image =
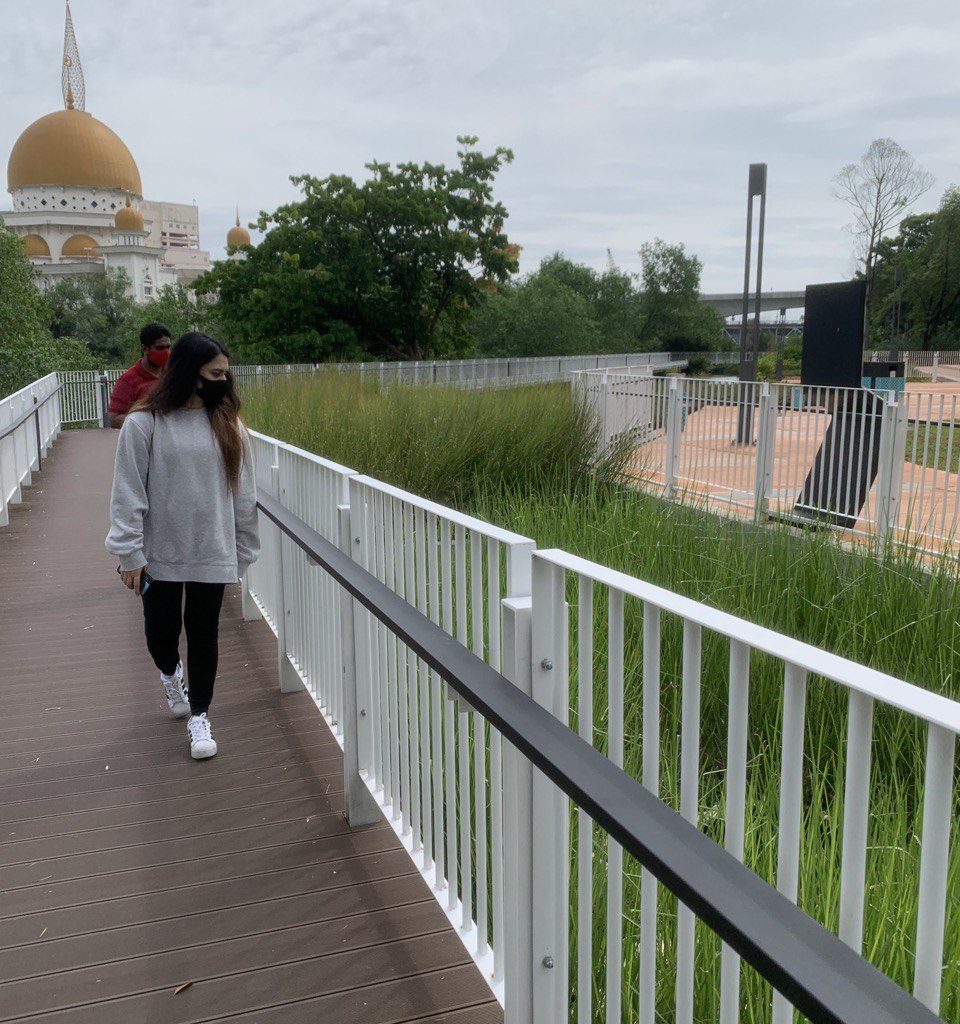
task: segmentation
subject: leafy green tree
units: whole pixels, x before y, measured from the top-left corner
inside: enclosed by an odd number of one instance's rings
[[[316,361],[333,358],[429,358],[440,354],[441,344],[461,349],[470,343],[466,327],[470,314],[517,269],[516,252],[502,230],[508,212],[493,196],[494,178],[513,153],[501,147],[489,156],[475,150],[476,138],[459,137],[458,165],[371,162],[367,179],[359,183],[345,175],[294,177],[304,197],[258,218],[263,241],[247,250],[245,260],[223,261],[195,284],[197,294],[219,296],[216,316],[243,356],[288,361]]]
[[[52,314],[51,329],[54,337],[77,337],[86,344],[101,366],[120,366],[135,348],[142,316],[127,292],[129,280],[124,272],[120,270],[102,274],[78,275],[66,277],[49,289],[46,295]]]
[[[535,275],[558,282],[570,288],[589,304],[601,335],[601,351],[609,353],[634,352],[639,348],[639,330],[642,319],[641,301],[634,276],[615,267],[609,267],[602,274],[583,264],[576,264],[558,252],[542,261]]]
[[[479,357],[555,356],[596,353],[601,350],[603,338],[588,301],[567,285],[553,278],[535,275],[490,297],[486,303],[475,312],[471,328],[475,342],[475,354]]]
[[[37,286],[36,276],[25,253],[21,239],[6,228],[0,222],[0,348],[14,341],[38,341],[48,333],[50,313],[49,308]]]
[[[135,315],[135,322],[137,326],[150,322],[160,323],[168,328],[174,341],[185,332],[196,330],[203,330],[217,335],[216,327],[211,322],[205,307],[193,301],[185,288],[181,284],[163,286],[152,301],[136,308]],[[140,356],[139,330],[134,330],[132,344],[126,355],[131,359]]]
[[[924,349],[960,342],[960,187],[947,188],[937,211],[904,218],[897,236],[884,240],[878,245],[874,277],[874,289],[870,312],[873,338],[886,338],[894,347],[901,339],[893,336],[894,307],[897,299],[896,271],[899,267],[903,276],[901,322],[907,347]]]
[[[686,253],[683,244],[670,244],[658,238],[641,246],[641,296],[642,318],[639,334],[642,350],[697,351],[724,348],[723,321],[715,311],[699,301],[702,264],[698,257]]]
[[[68,337],[52,338],[47,332],[38,339],[30,340],[20,338],[0,345],[0,398],[54,371],[61,370],[86,370],[98,368],[96,360],[85,343],[78,339]]]
[[[0,224],[0,398],[55,370],[89,368],[91,355],[82,342],[72,338],[52,339],[49,328],[50,310],[37,286],[36,275],[25,254],[20,239]]]

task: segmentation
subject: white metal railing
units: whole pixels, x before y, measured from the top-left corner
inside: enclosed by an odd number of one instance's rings
[[[782,894],[796,902],[804,823],[813,816],[819,845],[804,856],[838,856],[839,938],[860,952],[870,887],[872,809],[905,784],[915,788],[919,803],[902,841],[919,852],[918,872],[900,877],[901,906],[883,906],[886,923],[913,963],[913,994],[935,1013],[941,1006],[947,920],[957,921],[957,896],[947,885],[957,874],[958,850],[951,842],[959,703],[563,551],[536,551],[533,541],[448,509],[261,434],[253,434],[258,485],[520,688],[664,800],[668,776],[677,779],[677,811],[704,830],[723,823],[723,842],[731,856],[745,860],[745,839],[758,828],[749,793],[762,753],[751,753],[751,737],[760,726],[779,733],[771,752],[778,796],[775,881]],[[308,688],[344,749],[346,797],[352,820],[364,820],[360,790],[390,822],[502,1003],[508,1024],[559,1023],[575,1007],[577,1024],[692,1020],[693,965],[717,988],[720,1024],[740,1020],[741,965],[729,949],[714,964],[690,913],[681,906],[672,935],[656,881],[643,871],[638,882],[616,847],[579,811],[572,844],[569,801],[543,776],[518,763],[515,750],[403,645],[319,570],[287,536],[261,516],[262,552],[242,586],[244,616],[263,615],[277,636],[280,689]],[[846,746],[831,752],[842,822],[831,824],[808,792],[804,752],[818,747],[807,709],[840,696]],[[881,772],[873,757],[880,725],[889,731],[892,714],[904,735],[921,728],[926,739],[922,782]],[[701,699],[723,703],[727,753],[720,766],[700,764]],[[34,464],[19,427],[0,453],[22,483]],[[59,385],[53,375],[16,394],[17,414],[0,404],[7,425]],[[750,695],[772,684],[779,696],[777,719],[758,723]],[[60,392],[50,399],[40,425],[41,452],[60,428]],[[828,898],[809,891],[803,910],[823,922],[831,915]],[[774,997],[773,1024],[792,1020],[789,1004]],[[665,965],[675,979],[669,998],[662,996]],[[602,922],[603,941],[594,939],[594,915]],[[4,475],[4,507],[14,476]]]
[[[30,484],[33,472],[40,468],[40,461],[59,432],[62,424],[62,392],[56,393],[59,384],[57,374],[52,373],[0,401],[0,526],[6,526],[9,519],[8,506],[21,501],[21,488]],[[14,430],[8,432],[10,426],[35,409],[37,414],[25,420]]]
[[[750,715],[751,674],[758,655],[773,660],[781,678],[779,796],[777,831],[776,886],[790,901],[797,902],[802,823],[809,810],[804,794],[805,711],[809,691],[822,701],[824,687],[835,686],[847,697],[847,745],[842,789],[843,815],[839,889],[839,936],[859,954],[862,946],[871,799],[882,794],[883,779],[871,780],[874,705],[903,711],[926,730],[927,745],[915,942],[914,994],[930,1009],[939,1010],[945,910],[954,899],[947,891],[956,735],[960,730],[958,703],[694,601],[562,551],[539,551],[533,556],[533,673],[556,676],[549,685],[564,694],[575,679],[579,735],[592,744],[603,740],[609,757],[624,766],[624,713],[641,707],[641,735],[625,737],[642,748],[641,782],[662,798],[661,772],[665,767],[679,779],[679,812],[696,826],[704,780],[699,763],[702,650],[710,635],[724,638],[728,648],[727,695],[727,747],[723,828],[725,849],[742,862],[746,835],[757,826],[747,815],[748,735],[757,728]],[[636,899],[625,894],[626,871],[615,843],[598,848],[591,820],[578,813],[576,884],[563,879],[556,894],[561,906],[572,906],[571,929],[578,936],[575,951],[578,1024],[595,1020],[592,998],[594,882],[599,876],[606,891],[606,949],[605,1021],[621,1022],[621,972],[639,980],[639,1002],[634,1019],[651,1024],[656,1020],[657,967],[664,933],[658,922],[658,885],[647,871],[641,873],[638,922],[622,911]],[[676,945],[675,1021],[693,1021],[695,932],[693,912],[679,908]],[[664,701],[661,661],[670,619],[679,625],[680,747],[669,744],[661,716]],[[719,1021],[724,1024],[741,1021],[739,958],[725,947],[719,969]],[[628,670],[625,623],[636,623],[642,663]],[[605,693],[597,701],[594,689],[597,647],[606,649]],[[773,995],[773,1024],[793,1022],[793,1011],[783,996]],[[572,581],[577,595],[568,615],[538,616],[536,608],[563,609]],[[607,709],[606,729],[593,725],[594,703]],[[827,908],[809,902],[805,912],[823,922]],[[709,685],[718,686],[718,672],[714,668]],[[573,669],[564,674],[568,649]],[[633,941],[623,941],[628,924]]]
[[[839,936],[860,952],[867,895],[871,810],[904,781],[871,773],[875,718],[899,713],[926,731],[926,765],[916,829],[921,851],[917,878],[902,880],[904,907],[920,908],[913,939],[914,993],[927,1007],[939,1009],[949,874],[956,871],[957,851],[950,848],[958,703],[660,588],[560,551],[536,551],[533,542],[261,435],[255,435],[260,484],[380,580],[492,666],[664,799],[663,773],[679,780],[677,810],[694,824],[716,829],[715,806],[722,808],[723,841],[730,854],[744,861],[745,838],[758,828],[749,794],[755,765],[748,738],[760,725],[749,710],[752,687],[779,687],[779,729],[776,885],[796,902],[803,823],[818,813],[804,789],[804,749],[815,743],[806,714],[808,692],[826,700],[828,688],[845,697],[847,747],[836,780],[843,818],[823,840],[823,850],[839,849]],[[320,571],[264,518],[261,560],[249,571],[243,597],[249,615],[260,609],[278,634],[281,687],[307,686],[344,747],[348,806],[362,805],[346,765],[357,764],[357,784],[389,821],[505,1008],[507,1024],[565,1020],[571,1006],[578,1024],[628,1020],[651,1024],[664,1013],[663,964],[676,977],[666,1016],[691,1024],[694,958],[717,986],[720,1024],[739,1021],[741,964],[730,950],[706,968],[691,913],[680,908],[675,934],[664,930],[658,883],[644,871],[638,885],[617,849],[581,811],[571,837],[569,801],[543,776],[527,768],[528,790],[498,733],[461,701],[393,634],[353,601],[346,630],[343,602]],[[699,759],[701,685],[726,702],[726,759],[704,771]],[[831,913],[812,892],[803,909],[823,922]],[[774,1024],[790,1021],[789,1006],[779,995],[774,1002]],[[726,672],[703,655],[724,645]],[[572,840],[576,854],[573,874],[567,859]],[[671,718],[669,693],[679,694]],[[718,798],[718,771],[726,783]]]
[[[630,353],[617,355],[458,360],[304,364],[236,365],[231,368],[241,390],[262,387],[275,380],[329,374],[351,373],[386,386],[398,383],[421,384],[445,384],[468,388],[481,387],[503,387],[567,380],[571,372],[606,367],[650,371],[684,367],[691,354],[682,353]],[[110,392],[123,370],[113,369],[104,371],[64,371],[57,376],[65,385],[62,395],[64,423],[103,423]],[[736,355],[729,352],[704,354],[718,365]]]
[[[783,384],[741,383],[735,380],[667,378],[605,371],[574,374],[575,385],[601,422],[605,441],[634,441],[629,471],[638,481],[670,498],[701,504],[710,509],[758,519],[769,516],[838,527],[850,535],[911,546],[932,553],[960,556],[960,396],[949,393],[910,393]]]
[[[502,749],[499,735],[459,700],[371,614],[359,612],[356,618],[358,701],[367,714],[361,716],[358,762],[372,794],[402,840],[495,991],[502,993],[504,973],[504,909],[502,848]],[[529,595],[532,541],[361,475],[350,481],[350,517],[354,558],[371,573],[499,671],[502,648],[499,611],[502,599]]]

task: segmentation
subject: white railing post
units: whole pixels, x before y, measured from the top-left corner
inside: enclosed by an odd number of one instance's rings
[[[899,521],[899,511],[903,481],[907,426],[907,398],[898,403],[894,392],[886,392],[881,409],[880,437],[877,481],[876,537],[878,545],[882,547],[892,540]]]
[[[566,1019],[568,991],[569,804],[566,795],[539,771],[534,771],[532,778],[532,812],[529,824],[532,829],[532,993],[533,1003],[532,1024],[556,1024]],[[566,725],[568,720],[568,614],[564,596],[565,570],[534,557],[532,584],[531,637],[531,697]]]
[[[932,383],[938,383],[938,372],[940,356],[939,350],[933,352],[932,359]]]
[[[109,394],[108,379],[106,373],[102,373],[95,384],[96,408],[98,422],[101,428],[109,428]]]
[[[608,375],[605,371],[601,377],[600,383],[599,404],[599,415],[601,431],[601,443],[604,448],[612,439],[608,424],[608,400],[609,388]]]
[[[532,765],[509,741],[504,740],[502,748],[503,808],[504,911],[507,916],[504,932],[504,1024],[529,1024],[533,1019],[533,977],[534,973],[533,924],[533,894]],[[501,603],[502,669],[505,676],[524,693],[531,694],[531,597],[505,598]]]
[[[358,757],[361,772],[371,779],[376,777],[375,745],[374,732],[378,727],[374,693],[375,664],[377,657],[377,622],[358,602],[353,602],[353,624],[357,678],[358,734]],[[349,533],[352,545],[348,554],[371,574],[374,570],[372,553],[370,547],[365,496],[362,488],[352,476],[348,481]],[[376,778],[377,786],[383,786],[383,779]]]
[[[764,382],[761,386],[758,415],[758,444],[755,483],[754,518],[758,522],[762,521],[767,511],[771,492],[776,435],[777,397],[771,394],[770,384]]]
[[[275,558],[276,574],[276,597],[275,620],[278,648],[278,678],[281,692],[298,692],[302,687],[302,682],[288,655],[286,636],[286,622],[289,611],[284,582],[284,554],[285,538],[281,529],[277,525]],[[273,464],[271,470],[274,497],[283,505],[284,491],[281,485],[281,474],[279,464]]]
[[[343,760],[345,815],[351,828],[372,824],[380,820],[380,811],[360,773],[360,756],[359,721],[370,722],[364,705],[358,698],[357,666],[358,662],[355,633],[354,600],[343,587],[338,587],[338,596],[340,636],[341,640],[342,706],[341,726],[343,741]],[[349,505],[337,505],[340,550],[349,556],[351,552],[352,536]]]
[[[678,486],[679,476],[679,459],[682,424],[682,410],[683,384],[675,378],[669,381],[666,406],[666,455],[664,467],[664,497],[669,499],[674,497]]]
[[[241,591],[241,613],[244,621],[254,621],[262,617],[260,610],[250,591],[249,576],[249,569],[248,573],[243,576],[240,581]]]

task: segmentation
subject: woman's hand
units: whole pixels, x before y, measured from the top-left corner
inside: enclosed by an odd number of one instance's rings
[[[121,574],[123,584],[129,589],[133,590],[136,595],[140,597],[141,578],[144,570],[144,566],[132,571],[123,571]]]

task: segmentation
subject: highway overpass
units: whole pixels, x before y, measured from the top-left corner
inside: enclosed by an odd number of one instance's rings
[[[805,294],[804,290],[773,290],[761,293],[761,312],[778,311],[782,309],[792,310],[804,308]],[[724,317],[739,315],[742,311],[742,292],[735,293],[723,293],[701,294],[701,300],[714,308]],[[754,296],[751,295],[749,308],[752,316],[754,309]]]

